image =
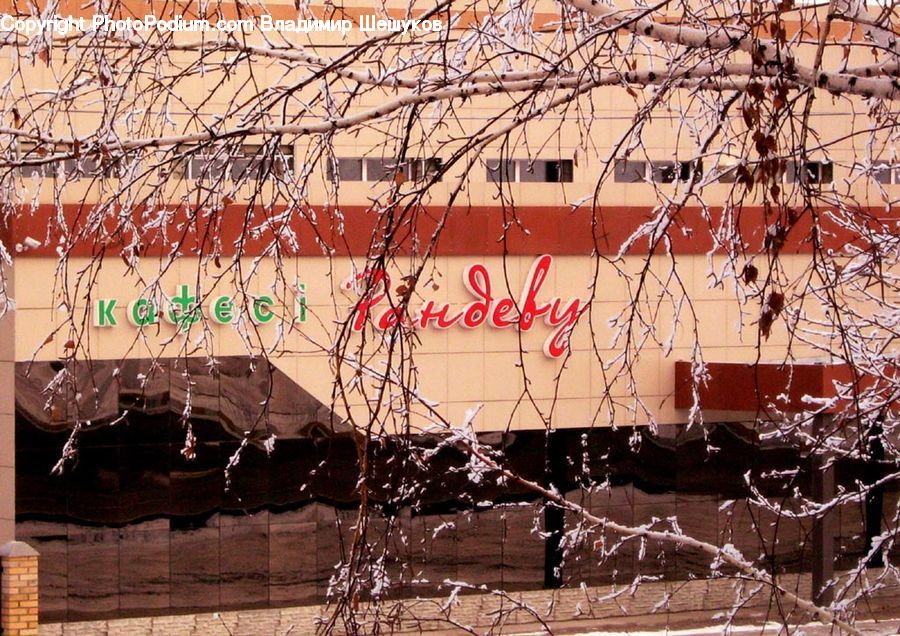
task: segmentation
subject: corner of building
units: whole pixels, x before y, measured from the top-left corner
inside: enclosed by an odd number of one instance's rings
[[[0,270],[0,327],[0,546],[15,539],[15,374],[15,325],[13,303],[9,302],[13,295],[14,283],[11,269],[4,268]]]

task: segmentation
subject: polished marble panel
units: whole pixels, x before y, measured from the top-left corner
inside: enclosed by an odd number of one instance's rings
[[[539,503],[525,503],[502,508],[502,532],[500,546],[502,553],[502,567],[501,576],[503,588],[508,591],[536,589],[542,587],[544,575],[543,559],[534,557],[543,553],[544,542],[539,534],[543,529],[543,515]]]
[[[415,593],[424,595],[433,590],[445,580],[457,580],[458,548],[458,531],[455,512],[437,512],[432,514],[413,514],[411,520],[411,546],[410,555],[413,577],[412,588]]]
[[[220,529],[218,525],[218,514],[204,520],[192,520],[191,524],[183,521],[171,529],[170,544],[170,595],[172,607],[187,610],[203,610],[220,607],[220,586],[221,582],[220,557]]]
[[[356,535],[356,523],[358,512],[354,509],[342,509],[316,503],[316,531],[315,536],[316,564],[315,575],[317,599],[321,602],[327,600],[330,587],[334,581],[340,580],[340,569],[348,564],[351,545]]]
[[[497,509],[462,510],[456,514],[457,540],[457,577],[473,585],[483,585],[490,589],[496,589],[502,586],[502,562],[503,510]],[[542,545],[540,554],[544,551]]]
[[[122,611],[141,611],[166,610],[171,606],[170,585],[170,537],[169,524],[162,520],[136,523],[122,529],[119,553],[120,577],[120,602]]]
[[[119,610],[121,598],[120,588],[119,529],[83,527],[70,524],[67,542],[67,617],[71,619],[88,619],[100,615],[109,615]]]
[[[63,363],[17,364],[16,471],[18,537],[32,541],[41,553],[41,612],[46,620],[71,620],[126,615],[323,602],[355,540],[384,565],[389,585],[379,592],[385,596],[428,595],[446,590],[445,580],[516,590],[541,587],[545,568],[542,504],[523,487],[487,474],[474,484],[460,448],[445,447],[414,463],[405,445],[435,447],[435,437],[384,440],[369,447],[369,517],[364,536],[358,526],[359,448],[328,409],[272,366],[242,358],[222,358],[214,369],[199,360],[126,361],[118,375],[112,362],[71,369],[79,385],[98,387],[97,399],[48,398],[41,392]],[[484,434],[483,441],[502,453],[509,466],[528,479],[547,484],[550,465],[566,496],[599,517],[625,524],[648,524],[661,530],[675,514],[684,532],[713,542],[734,544],[745,555],[781,572],[810,567],[810,523],[780,519],[747,503],[747,479],[774,501],[792,505],[793,488],[809,493],[809,464],[794,447],[779,441],[761,441],[753,425],[711,423],[705,427],[664,426],[655,435],[648,429],[573,429],[554,433],[553,445],[568,461],[547,462],[548,436],[544,430]],[[675,579],[708,574],[709,557],[681,548],[630,539],[606,556],[593,549],[595,540],[615,544],[620,538],[602,524],[565,548],[562,571],[564,585],[628,583],[639,573]],[[850,565],[864,552],[864,509],[858,504],[836,510],[836,562]],[[76,438],[78,454],[65,462],[62,474],[52,473],[76,419],[86,415],[93,419]],[[849,484],[867,475],[864,464],[842,461],[837,466],[837,483]],[[898,493],[889,491],[884,496],[884,525],[891,524]],[[584,521],[566,512],[566,532]],[[225,470],[245,439],[239,464]],[[770,476],[798,466],[802,469],[785,478]],[[181,416],[188,400],[194,407],[188,422]],[[270,453],[262,443],[274,434],[276,442]],[[270,393],[267,421],[260,405]],[[197,440],[185,447],[189,428]]]
[[[309,505],[299,510],[281,514],[271,513],[269,518],[268,573],[269,601],[274,604],[310,604],[316,601],[316,575],[317,551],[313,548],[317,529],[315,505]]]
[[[269,600],[269,554],[270,544],[268,523],[226,523],[223,516],[220,527],[220,567],[219,571],[220,605],[232,607],[266,605]],[[239,517],[234,520],[248,519]]]

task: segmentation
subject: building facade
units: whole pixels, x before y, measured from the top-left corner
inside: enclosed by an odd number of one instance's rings
[[[378,131],[335,135],[333,159],[312,161],[308,135],[279,140],[276,150],[249,142],[188,155],[161,189],[173,204],[137,246],[130,236],[104,234],[89,213],[120,175],[100,177],[76,160],[50,168],[16,166],[3,177],[18,185],[18,213],[8,219],[1,238],[14,259],[7,290],[16,300],[0,329],[0,537],[26,540],[40,552],[41,617],[55,620],[323,602],[356,530],[360,457],[354,425],[376,422],[376,441],[366,457],[383,490],[372,492],[372,552],[383,556],[391,596],[439,595],[446,580],[511,589],[631,581],[638,575],[685,579],[710,572],[703,556],[669,545],[625,546],[599,559],[593,546],[604,532],[566,539],[579,522],[514,484],[472,480],[464,452],[445,447],[420,463],[407,446],[436,447],[453,428],[468,427],[526,477],[555,486],[599,514],[631,525],[654,524],[675,515],[685,532],[768,561],[775,572],[810,569],[815,551],[810,523],[786,520],[775,528],[748,504],[748,476],[774,500],[814,488],[805,470],[788,484],[770,475],[811,462],[799,449],[768,440],[754,410],[727,400],[705,410],[703,426],[689,426],[692,404],[679,397],[678,362],[691,361],[699,345],[707,361],[735,363],[771,362],[819,354],[815,343],[797,342],[783,320],[760,338],[759,316],[708,231],[728,219],[739,157],[696,160],[692,142],[676,132],[677,113],[661,113],[647,125],[643,151],[610,163],[600,154],[579,160],[578,126],[547,116],[529,124],[536,144],[492,149],[465,176],[466,202],[455,200],[453,186],[464,172],[456,165],[429,186],[431,200],[407,220],[401,237],[368,203],[378,192],[438,175],[454,150],[452,142],[429,151],[426,138],[414,139],[420,157],[399,162]],[[858,178],[853,123],[840,102],[815,106],[812,126],[846,128],[848,141],[821,156],[788,163],[784,188],[812,182],[870,202],[875,216],[879,194],[896,188],[892,163],[879,179]],[[715,207],[685,206],[670,245],[656,253],[643,240],[622,256],[619,247],[654,213],[661,193],[672,194],[696,172],[719,174],[704,187]],[[597,96],[590,145],[609,149],[631,124],[635,106],[625,89],[610,86]],[[865,551],[873,517],[859,501],[835,511],[835,564],[853,564]],[[801,222],[785,237],[777,262],[747,259],[765,276],[799,277],[810,267],[812,250]],[[736,219],[747,254],[764,254],[773,229],[767,208],[750,197]],[[178,201],[208,179],[229,196],[211,214],[195,215]],[[396,405],[378,395],[392,360],[402,360],[414,397]],[[278,182],[248,176],[262,165],[268,174],[317,176],[304,181],[302,213],[280,194]],[[450,125],[464,134],[505,107],[503,96],[487,97]],[[389,230],[398,251],[384,268],[371,254]],[[848,460],[838,465],[838,482],[865,478],[867,464]],[[413,352],[385,336],[400,322],[415,336]],[[836,225],[826,243],[836,249],[855,238]],[[183,99],[200,101],[215,81],[205,78]],[[54,84],[53,68],[35,70],[35,86]],[[643,326],[629,326],[629,306],[644,305]],[[274,65],[260,71],[273,82],[283,71]],[[291,15],[291,6],[271,4],[272,14]],[[592,199],[599,172],[612,174]],[[537,155],[530,149],[550,140],[554,149]],[[355,384],[336,391],[336,375]],[[897,493],[883,492],[885,511]],[[412,311],[396,309],[404,295]]]

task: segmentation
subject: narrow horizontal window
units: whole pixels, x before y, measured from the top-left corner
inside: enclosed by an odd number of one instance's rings
[[[365,159],[365,181],[372,182],[382,181],[393,176],[397,170],[397,164],[395,159],[385,159]]]
[[[536,160],[534,161],[522,160],[517,163],[519,163],[519,181],[526,182],[562,183],[573,181],[573,160]]]
[[[565,183],[573,181],[574,167],[572,160],[502,160],[496,159],[487,161],[487,180],[492,183],[509,182],[548,183]]]
[[[652,162],[652,180],[657,183],[670,184],[675,182],[679,171],[676,162],[665,161],[667,162]]]
[[[796,163],[789,164],[788,170],[786,172],[786,178],[789,183],[800,182],[810,184],[816,184],[831,183],[833,180],[833,164],[829,162],[809,161],[804,164]]]
[[[375,182],[394,178],[398,173],[402,173],[405,178],[409,180],[421,181],[439,175],[443,167],[442,159],[438,158],[415,159],[400,163],[394,158],[337,158],[336,162],[341,181],[360,181]],[[333,166],[330,162],[327,169],[329,179],[334,181]]]
[[[23,144],[19,147],[18,154],[18,160],[34,161],[34,163],[19,166],[15,168],[15,174],[25,178],[38,178],[51,177],[57,174],[57,162],[39,163],[51,150],[39,150],[32,144]]]
[[[617,160],[615,164],[614,173],[614,178],[615,182],[626,183],[638,183],[646,180],[646,162],[642,161]]]
[[[869,168],[862,164],[854,164],[851,169],[851,173],[855,176],[864,176],[880,184],[887,185],[899,183],[898,177],[900,177],[900,169],[888,163],[879,162],[873,165]]]
[[[507,183],[516,181],[516,162],[512,160],[487,160],[486,165],[488,182],[495,183]]]
[[[342,158],[338,157],[334,162],[330,161],[327,164],[327,176],[330,181],[336,181],[338,177],[343,181],[363,181],[363,160],[360,158]],[[335,166],[337,169],[337,174],[335,174]]]
[[[443,167],[442,159],[433,157],[431,158],[419,159],[408,162],[405,167],[405,176],[409,179],[415,181],[421,181],[434,178],[437,174],[439,181],[440,179],[439,175]]]
[[[23,165],[16,168],[16,174],[24,178],[41,178],[54,176],[56,173],[56,169],[55,164],[31,164],[27,165]]]
[[[703,163],[699,160],[694,161],[685,161],[679,162],[679,180],[683,182],[690,181],[696,172],[699,177],[703,172]]]
[[[102,159],[94,155],[77,159],[69,159],[64,162],[64,170],[68,176],[76,179],[87,178],[121,178],[124,174],[129,161],[133,161],[135,158],[121,157]]]
[[[698,171],[702,172],[702,163],[698,161],[655,161],[651,163],[652,169],[652,180],[657,183],[671,184],[677,182],[686,182],[690,180],[694,172]]]
[[[218,180],[224,177],[229,163],[227,158],[220,155],[214,156],[198,154],[190,156],[187,160],[186,163],[184,176],[188,179],[210,181]]]
[[[730,160],[728,161],[721,161],[718,166],[718,168],[721,172],[716,180],[721,183],[735,183],[737,176],[738,164]]]
[[[264,146],[244,146],[240,155],[234,158],[231,169],[232,180],[238,181],[246,179],[251,180],[256,180],[274,177],[284,177],[292,173],[294,169],[294,163],[293,148],[288,145],[279,147],[274,154]]]
[[[442,167],[442,161],[438,158],[413,159],[402,162],[391,158],[383,158],[379,159],[365,159],[365,180],[371,182],[394,179],[398,174],[402,174],[406,180],[421,181],[439,173]]]

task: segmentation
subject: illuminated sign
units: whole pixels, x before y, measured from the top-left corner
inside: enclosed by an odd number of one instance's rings
[[[515,329],[525,332],[542,323],[551,330],[542,347],[546,356],[558,359],[568,353],[571,334],[579,318],[588,306],[588,301],[577,298],[563,299],[557,297],[541,298],[553,261],[551,255],[542,255],[533,262],[517,299],[499,293],[486,266],[478,262],[464,269],[463,282],[472,300],[463,305],[426,299],[414,311],[409,305],[388,297],[390,278],[386,271],[371,268],[350,276],[341,283],[343,291],[355,291],[360,294],[347,319],[353,331],[361,332],[369,325],[382,332],[392,329],[447,329],[456,327],[473,329],[485,326],[496,329]],[[198,300],[198,293],[190,285],[180,284],[173,295],[160,303],[147,298],[138,298],[125,304],[125,316],[131,325],[141,328],[166,322],[185,332],[194,324],[205,319],[212,324],[227,325],[239,322],[242,314],[256,325],[264,325],[277,319],[276,302],[269,294],[256,296],[239,305],[230,295],[212,295]],[[118,298],[103,298],[94,302],[93,325],[103,328],[117,326]],[[295,288],[294,323],[306,323],[307,302],[305,285],[299,283]]]
[[[353,330],[362,331],[368,323],[383,331],[398,326],[413,329],[461,327],[471,329],[486,325],[498,329],[516,328],[522,331],[530,331],[540,319],[552,330],[543,345],[544,354],[552,358],[562,357],[568,350],[571,333],[578,319],[588,306],[588,302],[577,298],[563,300],[555,296],[541,302],[539,297],[552,265],[552,255],[542,255],[535,260],[525,280],[518,300],[497,294],[489,272],[483,264],[474,264],[465,269],[463,282],[474,300],[454,312],[451,304],[427,299],[411,316],[402,305],[388,302],[387,291],[390,287],[390,278],[385,271],[368,269],[344,280],[342,286],[345,291],[358,288],[361,284],[368,288],[358,302],[351,317]]]
[[[177,327],[180,331],[187,331],[191,326],[206,317],[214,323],[224,325],[236,323],[239,319],[242,308],[237,305],[231,296],[221,295],[210,296],[207,300],[206,312],[196,291],[189,285],[182,284],[177,287],[176,294],[165,301],[162,305],[154,300],[142,297],[129,302],[126,307],[126,316],[129,323],[140,328],[158,324],[162,320]],[[260,295],[248,300],[245,308],[249,318],[254,324],[261,325],[271,322],[277,317],[273,310],[276,305],[275,299],[268,295]],[[117,327],[117,319],[115,311],[120,305],[117,298],[102,298],[95,301],[93,313],[93,324],[97,327]],[[306,322],[307,308],[305,284],[297,284],[296,290],[294,322]]]

